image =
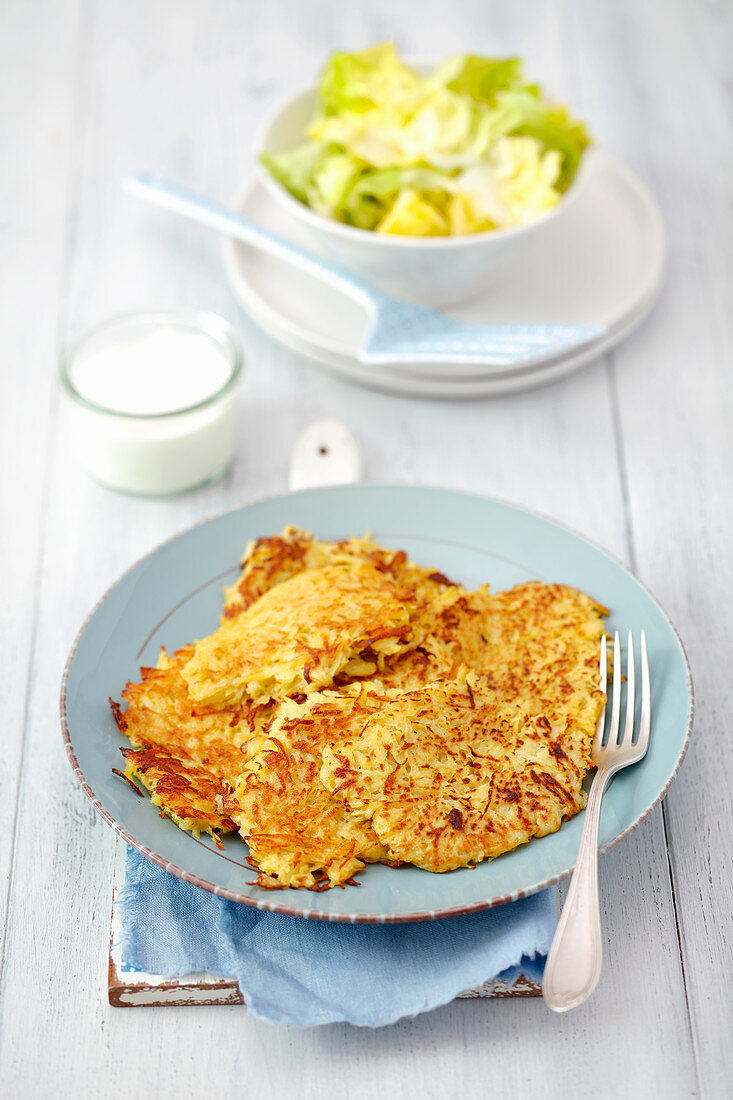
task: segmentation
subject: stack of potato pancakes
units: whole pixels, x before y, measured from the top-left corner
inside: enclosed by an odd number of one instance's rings
[[[114,716],[134,747],[124,750],[127,778],[141,780],[161,813],[195,835],[240,832],[262,887],[323,889],[350,882],[366,863],[409,864],[440,873],[501,855],[533,837],[551,833],[586,804],[581,782],[591,765],[590,748],[605,696],[599,688],[599,645],[607,610],[582,593],[564,586],[529,583],[491,595],[486,587],[472,592],[366,538],[323,543],[300,529],[288,528],[279,536],[258,539],[247,548],[238,582],[227,591],[221,626],[210,636],[161,659],[121,693],[127,709],[113,703]]]

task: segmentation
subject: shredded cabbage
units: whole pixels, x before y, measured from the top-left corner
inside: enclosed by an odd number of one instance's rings
[[[539,86],[525,81],[520,58],[494,59],[468,55],[448,59],[426,78],[419,75],[401,62],[392,42],[355,53],[337,53],[330,59],[319,81],[320,111],[309,127],[306,141],[296,149],[279,155],[262,154],[262,163],[297,199],[323,215],[366,230],[415,236],[465,234],[529,223],[555,206],[573,178],[589,138],[585,125],[571,116],[566,106],[544,101]]]

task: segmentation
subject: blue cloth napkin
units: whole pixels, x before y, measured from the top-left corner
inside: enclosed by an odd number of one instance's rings
[[[264,1020],[308,1026],[344,1021],[360,1026],[379,1027],[435,1008],[498,976],[513,982],[520,973],[539,980],[557,922],[555,889],[548,890],[495,909],[440,921],[390,925],[354,925],[310,920],[264,912],[214,896],[171,875],[131,848],[127,852],[125,889],[122,896],[122,949],[126,966],[172,978],[203,970],[237,979],[249,1013]]]

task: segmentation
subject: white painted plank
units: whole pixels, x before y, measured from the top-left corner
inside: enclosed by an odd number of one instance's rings
[[[37,577],[51,417],[56,395],[57,331],[59,303],[63,282],[70,165],[69,145],[74,101],[74,65],[77,53],[78,3],[69,3],[63,11],[51,3],[39,3],[31,13],[29,6],[15,0],[0,7],[0,147],[4,166],[0,172],[0,344],[0,555],[0,604],[2,608],[3,656],[0,665],[0,700],[3,734],[3,763],[0,784],[0,956],[5,924],[7,890],[10,878],[20,766],[23,752],[30,653],[37,602]]]
[[[242,327],[249,364],[242,396],[242,448],[227,480],[180,500],[154,502],[114,496],[86,481],[72,466],[68,429],[62,421],[56,438],[43,570],[17,867],[1,1021],[0,1056],[11,1092],[44,1096],[52,1065],[55,1093],[74,1093],[83,1079],[90,1095],[143,1094],[250,1087],[260,1096],[330,1096],[483,1094],[488,1080],[514,1095],[561,1094],[591,1090],[597,1095],[692,1096],[695,1082],[660,813],[603,862],[602,880],[610,950],[602,983],[590,1005],[566,1018],[551,1017],[541,1005],[459,1005],[376,1034],[339,1026],[306,1033],[249,1021],[235,1007],[122,1014],[105,1005],[104,984],[112,838],[76,789],[56,737],[56,679],[76,627],[99,594],[134,558],[171,532],[222,507],[285,488],[289,448],[302,427],[317,416],[336,415],[352,427],[365,451],[368,480],[425,481],[495,494],[550,512],[627,557],[623,500],[616,464],[608,370],[599,366],[549,389],[491,402],[454,405],[385,398],[316,375],[297,356],[279,349],[244,320],[223,281],[215,243],[194,228],[165,220],[119,196],[117,178],[132,167],[157,169],[223,199],[237,189],[257,118],[286,87],[307,80],[329,47],[365,44],[392,33],[416,52],[439,55],[465,47],[499,53],[522,49],[533,67],[563,93],[568,79],[566,30],[549,2],[534,7],[531,27],[517,5],[465,3],[446,26],[444,4],[431,0],[419,10],[406,3],[227,6],[200,2],[115,5],[104,0],[95,17],[91,72],[85,85],[86,125],[68,324],[75,331],[130,306],[179,303],[219,309]],[[579,31],[570,55],[586,50],[592,29]],[[29,988],[28,973],[55,976]],[[61,902],[49,911],[49,883]],[[34,1058],[43,1035],[45,1064]]]
[[[733,958],[729,932],[733,889],[730,824],[733,819],[733,796],[720,771],[730,754],[727,718],[733,708],[730,674],[733,653],[727,612],[733,587],[733,388],[730,370],[733,340],[733,214],[730,203],[733,150],[729,112],[730,61],[733,54],[733,11],[729,6],[689,3],[609,6],[593,25],[583,75],[588,91],[587,110],[599,119],[613,146],[625,145],[659,197],[670,233],[670,262],[666,291],[652,323],[617,356],[616,375],[637,567],[678,624],[691,661],[697,698],[695,733],[687,760],[665,804],[689,1002],[703,1096],[727,1096],[733,1071],[729,979]],[[624,53],[624,72],[618,72],[613,59]]]

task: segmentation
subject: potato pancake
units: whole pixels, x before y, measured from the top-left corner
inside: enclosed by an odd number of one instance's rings
[[[472,592],[459,591],[450,603],[436,607],[427,633],[416,649],[393,661],[381,676],[384,685],[409,691],[440,677],[450,677],[462,665],[486,675],[493,686],[506,698],[543,699],[546,695],[563,698],[574,691],[586,692],[595,687],[598,679],[598,654],[606,609],[578,590],[565,586],[531,582],[493,595],[484,587]]]
[[[348,880],[368,862],[389,861],[388,853],[379,842],[367,818],[349,810],[322,785],[320,778],[324,749],[349,743],[358,737],[365,721],[381,707],[385,698],[380,688],[364,684],[339,692],[314,693],[301,702],[290,700],[282,706],[255,756],[248,763],[233,793],[239,809],[233,815],[259,868],[258,883],[264,887],[305,886],[336,885]]]
[[[142,681],[138,684],[128,683],[121,695],[128,705],[123,715],[119,707],[112,707],[119,726],[135,747],[124,750],[127,778],[140,781],[150,792],[152,801],[182,828],[195,834],[236,831],[237,827],[229,815],[235,807],[231,800],[232,785],[252,751],[253,739],[270,724],[275,707],[253,706],[249,708],[212,711],[198,708],[190,696],[180,670],[192,656],[193,646],[186,646],[171,658],[163,649],[156,669],[141,668]]]
[[[252,541],[248,545],[241,563],[241,574],[237,582],[226,591],[224,618],[232,618],[249,607],[262,595],[277,584],[287,580],[308,568],[318,568],[328,563],[329,558],[322,548],[324,544],[316,542],[310,534],[293,527],[285,528],[281,535],[265,537]]]
[[[447,587],[457,587],[441,573],[418,565],[408,559],[404,551],[385,548],[367,537],[336,541],[318,541],[309,533],[289,526],[278,536],[270,536],[250,542],[241,563],[241,576],[235,584],[227,589],[224,607],[224,618],[233,618],[274,586],[308,569],[317,569],[326,565],[354,561],[362,561],[372,565],[401,588],[409,588],[414,592],[419,604],[426,605]]]
[[[182,670],[194,700],[208,704],[236,706],[243,700],[259,701],[313,691],[332,685],[337,674],[348,670],[349,662],[359,659],[358,670],[376,671],[385,658],[406,650],[412,639],[411,622],[418,610],[417,599],[412,591],[399,588],[372,565],[359,561],[347,561],[301,572],[273,587],[233,619],[225,620],[216,632],[196,645],[194,655]],[[362,651],[368,651],[368,658],[359,660]]]
[[[574,588],[531,582],[494,595],[485,587],[471,591],[367,537],[328,542],[293,527],[248,545],[238,581],[227,590],[220,628],[141,673],[142,681],[124,688],[125,711],[113,703],[114,716],[134,747],[124,750],[127,777],[141,780],[162,812],[193,834],[240,831],[263,888],[299,887],[318,890],[348,883],[367,862],[412,863],[432,871],[445,871],[493,857],[555,829],[584,805],[583,778],[591,766],[590,744],[605,697],[598,688],[598,654],[606,609]]]
[[[495,857],[531,839],[557,830],[562,822],[586,805],[581,782],[591,765],[590,748],[604,698],[599,689],[581,706],[556,705],[546,714],[533,713],[519,702],[507,702],[475,672],[462,673],[456,681],[439,680],[387,701],[366,722],[359,738],[342,746],[331,745],[323,751],[322,783],[360,818],[371,820],[375,833],[395,861],[412,863],[429,871],[442,872]]]

